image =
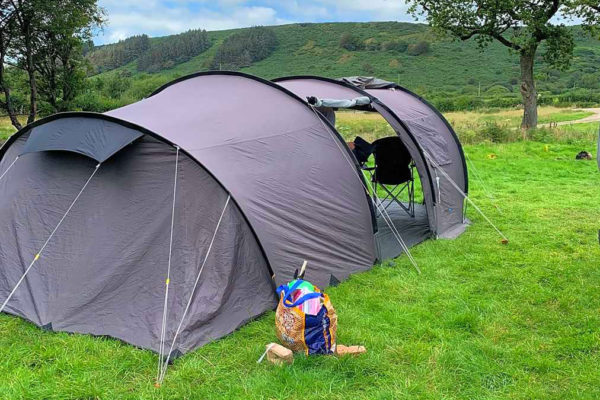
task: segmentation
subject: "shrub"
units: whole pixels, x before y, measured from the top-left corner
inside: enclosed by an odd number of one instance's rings
[[[384,51],[394,51],[398,52],[403,53],[407,51],[408,45],[406,42],[402,41],[388,41],[383,43],[382,42],[381,49]]]
[[[363,48],[363,44],[359,39],[359,38],[355,36],[350,33],[344,33],[340,39],[339,46],[349,51],[355,51],[362,50]]]
[[[484,138],[496,143],[500,143],[508,141],[511,135],[510,129],[497,123],[492,121],[487,121],[484,125],[481,130],[481,134]]]
[[[409,45],[406,53],[412,56],[417,56],[425,54],[429,52],[430,50],[430,46],[429,42],[425,41],[419,41],[418,43]]]
[[[370,63],[366,62],[362,64],[362,70],[369,75],[373,75],[375,71],[374,67],[370,64]]]

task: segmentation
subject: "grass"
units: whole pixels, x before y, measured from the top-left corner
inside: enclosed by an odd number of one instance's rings
[[[0,117],[0,143],[2,143],[11,135],[15,132],[15,128],[11,125],[10,119],[7,117]]]
[[[208,399],[286,399],[317,398],[340,399],[592,399],[600,397],[600,292],[598,225],[600,218],[600,175],[594,161],[575,161],[575,154],[583,149],[595,153],[595,142],[586,127],[576,126],[577,135],[549,143],[530,141],[499,144],[488,142],[464,146],[471,162],[471,195],[511,240],[503,246],[495,232],[471,208],[468,213],[474,224],[456,241],[427,241],[411,250],[423,273],[418,276],[405,256],[352,277],[338,287],[327,290],[340,315],[339,343],[366,345],[368,354],[355,358],[313,357],[296,356],[294,365],[281,367],[256,363],[266,343],[276,340],[272,312],[221,340],[212,343],[174,362],[161,389],[153,386],[157,357],[149,351],[139,350],[113,339],[45,332],[18,318],[0,314],[0,398],[5,399]],[[348,121],[345,114],[339,118],[342,124]]]

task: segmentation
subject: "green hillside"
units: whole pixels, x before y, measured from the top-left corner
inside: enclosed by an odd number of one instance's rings
[[[296,24],[270,27],[279,41],[274,51],[266,58],[239,70],[269,79],[287,75],[312,74],[334,77],[354,75],[372,75],[394,81],[427,97],[443,110],[470,109],[484,106],[497,107],[519,105],[519,72],[518,57],[499,44],[495,43],[482,52],[474,41],[462,42],[436,37],[426,25],[394,22],[362,23]],[[109,108],[134,101],[147,95],[159,85],[182,75],[210,69],[215,55],[226,38],[245,29],[208,32],[210,47],[202,53],[180,64],[170,63],[172,67],[153,73],[139,72],[136,60],[114,70],[102,73],[92,78],[98,93],[88,93],[88,108],[92,107],[95,100],[100,100],[96,108]],[[584,34],[580,27],[573,27],[577,45],[573,64],[568,71],[562,72],[544,65],[541,58],[536,71],[542,104],[555,104],[574,103],[583,104],[600,103],[600,42]],[[350,34],[359,43],[360,50],[350,51],[340,46],[341,37]],[[429,50],[419,55],[412,55],[411,47],[425,43]],[[175,39],[176,35],[151,39],[152,45]],[[408,45],[409,49],[394,49],[389,44],[399,42]]]

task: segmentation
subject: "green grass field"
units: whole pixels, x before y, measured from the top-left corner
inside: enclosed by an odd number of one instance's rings
[[[352,277],[341,285],[327,290],[339,313],[339,343],[366,345],[368,354],[354,358],[296,356],[294,365],[281,367],[255,363],[267,343],[275,341],[273,313],[269,313],[235,333],[179,359],[170,368],[162,388],[153,387],[158,356],[111,339],[46,332],[22,320],[2,314],[0,322],[0,399],[303,399],[571,399],[600,399],[600,282],[598,230],[600,226],[600,176],[595,161],[575,161],[575,154],[583,149],[594,153],[598,124],[581,124],[544,142],[532,141],[504,143],[485,142],[464,146],[471,162],[471,195],[511,240],[503,246],[497,234],[470,208],[468,213],[474,224],[459,238],[452,241],[427,241],[411,250],[423,273],[418,275],[405,256]],[[346,137],[362,126],[354,114],[340,116],[339,124],[347,127]],[[385,131],[378,122],[365,122],[365,133],[373,127]]]

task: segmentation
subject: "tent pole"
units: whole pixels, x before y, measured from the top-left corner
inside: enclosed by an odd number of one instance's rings
[[[69,207],[41,248],[35,255],[33,259],[25,271],[8,296],[0,307],[0,312],[2,312],[18,288],[24,280],[34,265],[41,257],[43,252],[70,212],[100,167],[102,163],[98,163],[93,172],[77,195],[70,205]]]

